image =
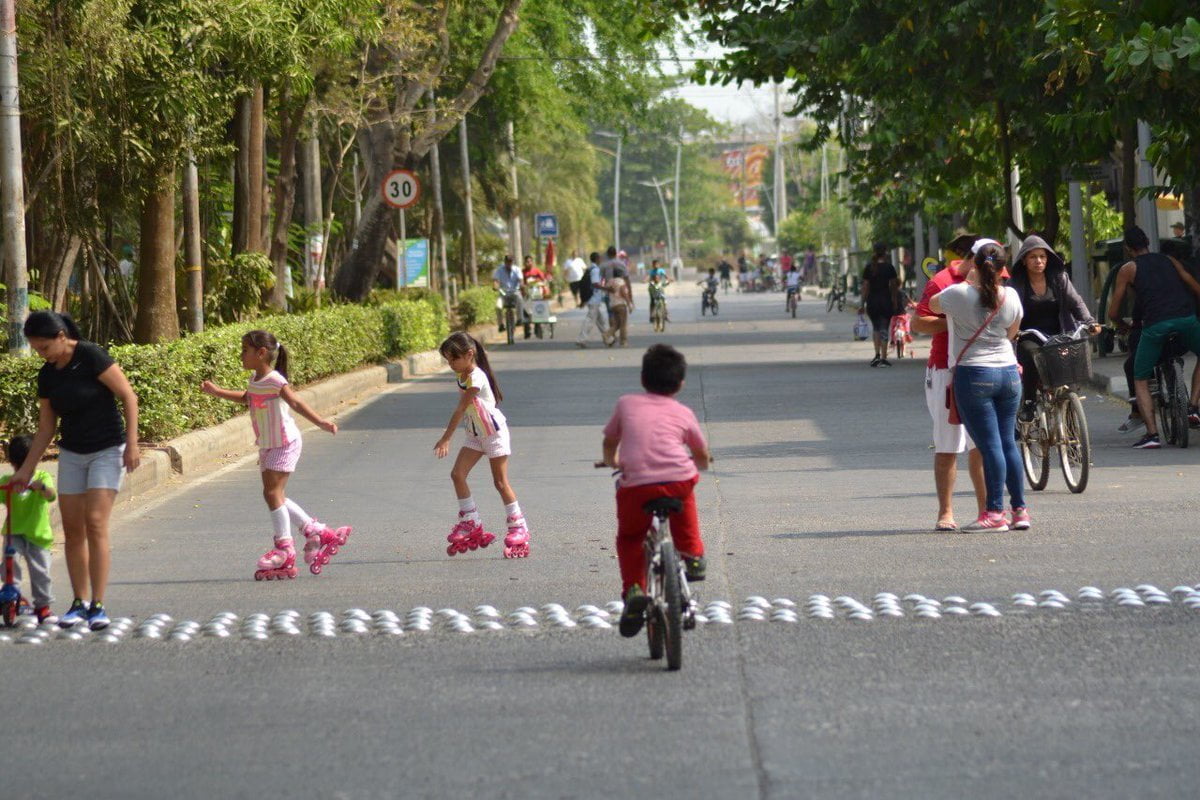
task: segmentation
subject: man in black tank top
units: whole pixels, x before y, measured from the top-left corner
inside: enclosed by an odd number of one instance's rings
[[[1200,297],[1200,285],[1175,258],[1158,253],[1150,253],[1148,237],[1142,229],[1134,225],[1125,231],[1124,244],[1132,259],[1121,267],[1117,277],[1108,313],[1114,323],[1121,324],[1120,309],[1126,291],[1131,289],[1135,292],[1142,315],[1143,326],[1134,361],[1134,384],[1139,408],[1148,433],[1132,446],[1141,449],[1156,449],[1161,447],[1149,393],[1148,383],[1161,356],[1164,344],[1175,333],[1187,350],[1200,356],[1200,320],[1196,315],[1196,297]],[[1188,417],[1200,423],[1200,359],[1193,373]]]

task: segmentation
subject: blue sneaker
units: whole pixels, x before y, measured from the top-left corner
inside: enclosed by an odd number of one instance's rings
[[[70,628],[82,622],[87,618],[88,612],[88,606],[80,599],[76,598],[69,609],[59,620],[60,627],[65,628]]]
[[[110,621],[102,605],[94,602],[87,614],[87,620],[89,628],[93,631],[103,630],[109,626]]]

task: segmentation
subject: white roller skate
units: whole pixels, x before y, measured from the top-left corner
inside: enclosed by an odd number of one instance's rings
[[[505,546],[504,553],[504,558],[526,558],[529,554],[529,546],[530,536],[524,517],[507,517],[508,532],[504,541]]]
[[[296,554],[292,538],[275,540],[275,547],[265,553],[258,561],[254,577],[255,581],[293,579],[299,574],[295,564],[295,558]]]
[[[447,548],[448,555],[452,556],[481,548],[487,548],[495,539],[495,534],[485,531],[480,520],[467,518],[468,516],[460,512],[458,521],[451,533],[447,536],[447,540],[450,544]]]
[[[322,569],[347,541],[352,529],[349,525],[333,529],[314,519],[303,527],[303,531],[306,541],[304,552],[304,561],[309,565],[310,571],[313,575],[319,575]]]

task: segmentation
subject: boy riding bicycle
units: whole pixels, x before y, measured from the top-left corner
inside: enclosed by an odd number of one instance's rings
[[[693,489],[699,478],[699,470],[707,469],[712,457],[693,411],[673,398],[683,387],[687,365],[684,356],[669,345],[660,344],[650,347],[643,357],[641,379],[645,394],[623,394],[603,432],[603,462],[621,471],[616,496],[618,527],[616,546],[626,608],[620,618],[620,633],[629,638],[640,632],[649,600],[643,584],[646,571],[644,544],[652,519],[642,506],[656,498],[673,497],[682,501],[683,509],[669,518],[674,545],[685,564],[688,581],[703,581],[706,565]]]

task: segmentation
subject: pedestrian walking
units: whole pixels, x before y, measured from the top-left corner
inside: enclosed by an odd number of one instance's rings
[[[53,537],[49,514],[49,506],[56,498],[55,483],[50,473],[42,469],[36,469],[28,486],[20,491],[12,482],[12,472],[0,477],[0,485],[5,486],[11,494],[9,507],[11,542],[15,551],[14,566],[14,577],[19,593],[21,578],[20,559],[24,559],[29,574],[32,605],[38,624],[58,621],[50,611],[53,598],[50,572]],[[26,461],[33,439],[25,434],[11,438],[6,449],[9,462],[14,472]]]
[[[580,296],[580,285],[587,266],[583,260],[576,251],[572,249],[570,257],[564,264],[564,277],[567,282],[577,307],[583,307],[583,301]]]
[[[438,349],[456,375],[460,396],[445,431],[433,447],[439,460],[449,454],[450,442],[456,428],[462,423],[467,435],[450,474],[459,504],[458,520],[448,537],[450,556],[490,545],[495,536],[485,530],[476,504],[471,495],[468,480],[471,470],[484,456],[488,458],[494,484],[505,507],[507,531],[504,541],[504,558],[522,558],[528,556],[530,536],[526,520],[514,491],[508,481],[508,460],[511,453],[511,440],[506,418],[497,406],[503,399],[498,382],[490,366],[482,343],[465,333],[457,332],[448,337]]]
[[[605,299],[607,293],[602,278],[602,271],[599,265],[599,253],[591,253],[592,262],[581,284],[581,295],[584,299],[585,313],[576,342],[577,347],[586,348],[593,328],[597,330],[605,346],[611,346],[607,308]]]
[[[1014,432],[1021,387],[1012,341],[1019,330],[1023,312],[1018,292],[1002,284],[1001,273],[1008,259],[1001,245],[985,238],[973,245],[973,266],[964,282],[945,289],[931,299],[930,306],[935,313],[945,313],[950,320],[951,350],[957,354],[953,363],[953,395],[957,411],[973,441],[978,445],[983,459],[986,493],[985,511],[974,522],[964,526],[963,531],[1000,531],[1029,529],[1031,522],[1024,496],[1024,474]],[[1011,520],[1004,517],[1004,489],[1007,484],[1012,510]]]
[[[627,343],[629,317],[632,305],[632,299],[630,289],[626,282],[617,280],[612,288],[610,295],[610,311],[613,321],[610,344],[615,343],[619,340],[620,346],[625,347]]]
[[[240,358],[242,367],[252,372],[245,390],[224,389],[209,380],[202,381],[201,390],[207,394],[248,407],[251,423],[259,450],[259,463],[263,492],[272,525],[273,546],[257,561],[255,580],[297,577],[292,526],[299,528],[306,541],[302,557],[313,573],[318,574],[338,547],[345,543],[352,530],[348,525],[333,530],[312,517],[294,500],[286,496],[287,482],[298,466],[303,444],[300,432],[289,410],[294,410],[323,430],[336,435],[337,425],[319,415],[295,393],[288,381],[288,350],[271,332],[255,329],[242,336]]]
[[[891,318],[900,310],[897,295],[899,288],[899,278],[896,268],[890,262],[885,243],[875,243],[872,260],[863,270],[861,285],[862,305],[858,312],[865,312],[870,319],[873,329],[874,359],[869,363],[873,367],[891,367],[888,357]]]
[[[949,363],[949,332],[945,315],[936,313],[930,308],[930,300],[944,289],[965,281],[970,262],[959,257],[928,281],[916,309],[912,324],[915,331],[932,336],[924,383],[927,407],[933,423],[934,472],[938,509],[935,531],[951,532],[959,530],[953,512],[953,496],[957,475],[959,453],[968,453],[968,472],[974,488],[977,504],[977,516],[985,513],[986,490],[981,454],[962,425],[951,421],[947,404],[947,390],[952,390]],[[975,237],[968,241],[955,240],[951,245],[963,248],[966,255]]]
[[[58,622],[64,628],[86,622],[93,631],[108,627],[109,620],[104,604],[110,568],[109,525],[113,503],[121,485],[123,471],[131,472],[139,466],[137,398],[125,375],[104,348],[83,339],[71,316],[50,311],[31,313],[24,323],[24,333],[34,351],[46,362],[38,372],[39,424],[23,463],[10,480],[16,486],[31,486],[39,463],[55,433],[59,432],[58,489],[64,536],[67,567],[74,598],[71,606]],[[116,410],[119,399],[124,416]]]

